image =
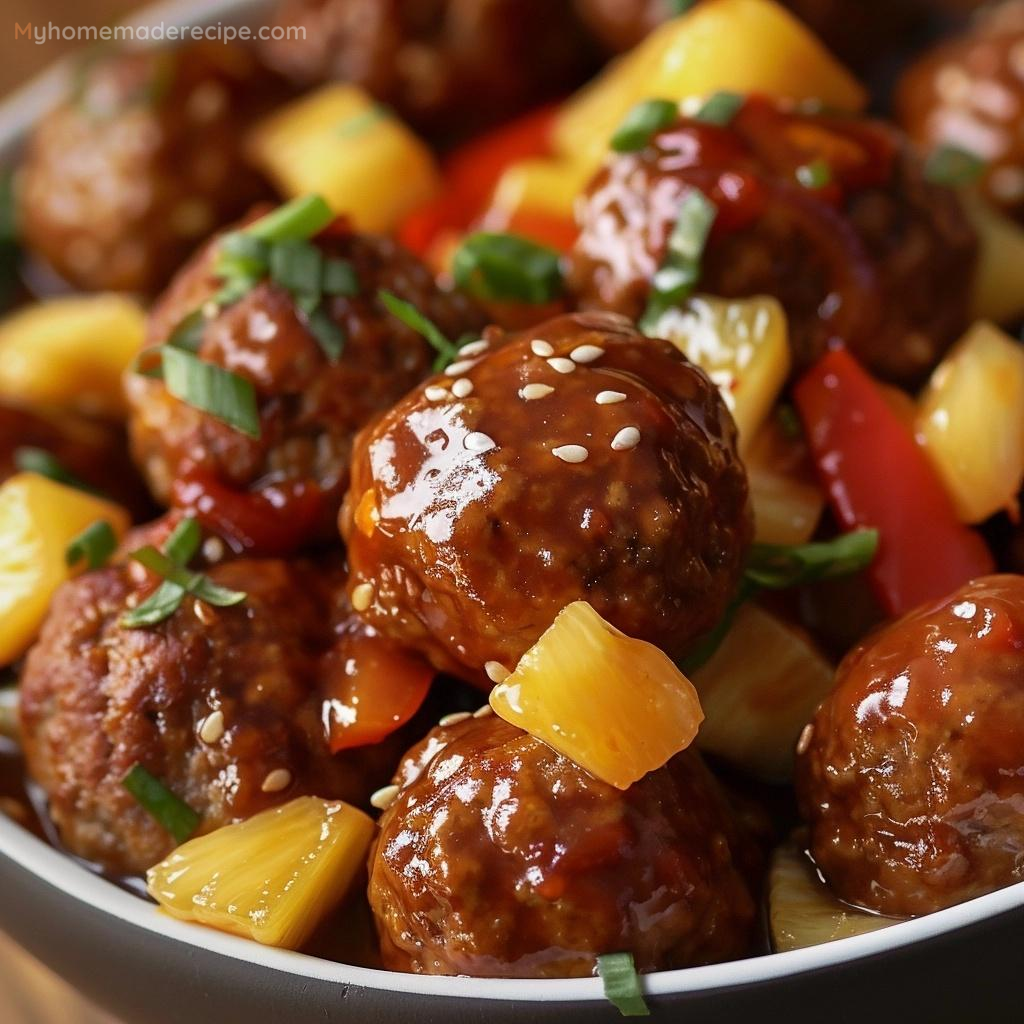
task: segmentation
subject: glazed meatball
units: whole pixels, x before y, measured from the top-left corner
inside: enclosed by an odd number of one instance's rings
[[[984,13],[968,31],[941,44],[915,64],[901,80],[896,101],[898,117],[912,139],[929,149],[948,144],[975,154],[987,163],[983,179],[984,192],[997,206],[1024,223],[1024,0],[1011,0]]]
[[[51,457],[75,479],[122,504],[138,519],[145,516],[153,510],[145,486],[128,457],[123,432],[112,425],[61,411],[35,410],[0,402],[0,482],[17,473],[24,449],[36,449]]]
[[[597,780],[540,741],[492,716],[434,731],[404,762],[398,781],[402,789],[381,820],[380,836],[370,859],[370,896],[386,968],[425,974],[525,977],[590,976],[600,954],[631,950],[639,970],[647,971],[714,962],[744,955],[750,943],[755,904],[741,865],[749,840],[741,834],[715,782],[696,753],[688,750],[623,792]]]
[[[844,901],[889,915],[916,915],[938,910],[1024,879],[1024,577],[1005,575],[980,578],[944,600],[916,611],[871,636],[849,654],[839,667],[835,687],[800,740],[796,779],[802,811],[810,827],[810,851],[828,882]]]
[[[796,369],[808,366],[831,345],[845,342],[875,373],[897,382],[917,382],[965,328],[977,241],[953,191],[925,181],[921,164],[896,131],[881,123],[841,116],[792,113],[761,99],[749,99],[726,127],[685,117],[656,135],[642,151],[618,155],[593,179],[580,210],[581,233],[573,254],[570,283],[585,308],[606,308],[639,318],[650,296],[652,278],[662,263],[683,201],[696,188],[717,206],[717,216],[703,256],[699,289],[724,297],[774,294],[786,309]]]
[[[288,38],[264,43],[266,60],[288,77],[306,86],[327,80],[352,81],[390,105],[414,125],[436,137],[448,138],[499,120],[551,96],[563,94],[581,81],[591,66],[587,42],[566,0],[284,0],[276,16],[277,25],[306,27],[304,39]]]
[[[243,135],[250,122],[281,90],[246,51],[219,43],[203,43],[168,51],[131,52],[99,59],[83,67],[76,95],[42,119],[31,135],[20,179],[20,223],[25,243],[71,284],[83,290],[118,290],[154,293],[211,230],[241,215],[251,203],[267,193],[266,186],[242,158]]]
[[[445,372],[414,391],[360,437],[354,454],[351,491],[341,518],[348,546],[353,601],[373,627],[429,657],[436,667],[483,683],[488,661],[512,667],[568,603],[584,598],[619,629],[678,655],[718,622],[735,588],[751,533],[745,472],[736,454],[734,424],[715,386],[667,342],[643,338],[622,318],[607,313],[557,317],[523,334],[507,337],[495,328]]]
[[[386,780],[402,748],[387,743],[330,754],[323,719],[323,690],[336,633],[345,623],[338,601],[343,573],[324,564],[242,559],[213,566],[206,571],[215,584],[247,593],[243,605],[216,609],[189,596],[172,616],[152,628],[130,628],[120,623],[125,611],[150,595],[156,583],[136,564],[116,565],[81,576],[58,591],[39,641],[29,654],[20,687],[23,742],[28,771],[48,797],[50,813],[66,849],[117,874],[140,874],[168,853],[174,842],[122,786],[122,778],[138,762],[201,815],[204,833],[307,793],[361,803]],[[170,529],[161,522],[129,542],[158,542]]]
[[[261,437],[256,440],[172,397],[160,380],[133,373],[127,379],[132,451],[160,501],[190,510],[239,550],[277,554],[336,536],[335,520],[347,482],[352,438],[362,425],[388,407],[428,373],[435,353],[420,336],[389,314],[380,303],[377,289],[386,289],[411,302],[452,338],[481,324],[464,298],[438,290],[427,267],[391,240],[334,230],[316,242],[324,256],[348,262],[358,281],[357,295],[325,297],[326,312],[343,336],[342,352],[336,360],[326,353],[288,291],[265,279],[232,304],[212,310],[203,327],[199,356],[254,383],[261,420]],[[180,273],[151,314],[147,345],[163,344],[193,312],[205,309],[222,284],[213,272],[219,242],[215,240]]]

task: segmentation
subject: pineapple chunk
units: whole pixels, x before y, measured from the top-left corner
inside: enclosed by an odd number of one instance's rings
[[[394,230],[408,214],[438,193],[440,181],[435,161],[427,146],[392,114],[381,107],[364,91],[351,85],[333,83],[280,108],[254,128],[248,143],[253,160],[288,198],[319,193],[338,214],[348,216],[358,230],[384,233]]]
[[[362,812],[342,802],[302,796],[286,804],[186,842],[147,873],[147,887],[152,897],[173,917],[196,922],[269,945],[289,949],[300,949],[320,921],[340,903],[363,866],[375,828],[374,822]]]
[[[769,918],[772,943],[776,952],[783,952],[803,948],[875,931],[897,923],[896,919],[883,917],[860,910],[838,900],[818,877],[810,860],[793,841],[780,847],[774,855],[769,882]]]
[[[696,295],[681,309],[669,309],[649,333],[669,340],[692,361],[704,369],[719,388],[737,424],[742,455],[769,413],[788,376],[791,364],[786,317],[781,305],[773,298],[762,296],[745,299],[723,299]]]
[[[777,417],[771,415],[747,447],[745,459],[755,522],[755,540],[759,543],[783,545],[800,545],[811,539],[824,509],[825,497],[815,477],[807,446],[802,437],[787,437]]]
[[[35,639],[56,588],[77,571],[66,564],[66,550],[70,542],[96,521],[105,520],[120,538],[131,523],[127,512],[120,506],[32,473],[21,473],[0,484],[0,665],[7,665],[19,658]]]
[[[692,675],[706,717],[696,742],[701,749],[720,756],[759,777],[774,782],[788,781],[792,775],[795,747],[801,731],[833,684],[833,667],[799,632],[756,604],[745,604],[739,609],[727,635],[713,656]]]
[[[979,258],[973,281],[972,312],[975,319],[990,320],[999,323],[1009,323],[1024,315],[1024,290],[1021,286],[1020,269],[1024,264],[1024,229],[994,208],[974,192],[965,192],[961,198],[979,239]]]
[[[510,165],[501,176],[495,188],[489,208],[499,210],[510,219],[521,210],[538,211],[572,219],[577,198],[585,190],[594,169],[579,161],[557,158],[524,160]]]
[[[703,717],[695,689],[669,658],[654,645],[628,637],[605,621],[586,601],[576,601],[563,609],[549,628],[519,662],[514,672],[492,690],[489,703],[498,716],[539,738],[601,780],[624,790],[649,772],[658,768],[693,741]]]
[[[867,93],[794,16],[770,0],[717,0],[702,4],[663,25],[567,102],[554,125],[553,140],[556,150],[596,168],[610,138],[631,106],[650,97],[680,100],[726,90],[797,100],[820,100],[827,108],[854,113],[864,108]]]
[[[1024,348],[997,328],[985,322],[976,324],[935,370],[919,402],[915,434],[938,471],[954,501],[959,517],[966,523],[979,523],[1002,509],[1013,508],[1024,477]]]
[[[0,396],[31,405],[41,405],[112,417],[122,416],[126,409],[121,378],[142,345],[146,317],[139,303],[117,294],[88,295],[53,298],[26,307],[0,322]]]

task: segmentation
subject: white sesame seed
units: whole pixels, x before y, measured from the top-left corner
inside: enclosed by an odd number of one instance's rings
[[[466,449],[473,452],[482,453],[490,450],[496,447],[494,440],[486,434],[479,432],[470,432],[464,439],[463,444]]]
[[[473,392],[474,386],[472,382],[467,378],[463,377],[456,380],[452,386],[452,394],[458,398],[466,398]]]
[[[491,660],[486,662],[484,666],[485,672],[490,680],[495,683],[502,683],[511,673],[504,665],[499,662]]]
[[[582,463],[588,458],[589,452],[584,446],[575,444],[567,444],[552,449],[552,453],[557,458],[567,463]]]
[[[572,360],[561,357],[555,357],[547,360],[548,365],[557,372],[563,374],[567,374],[572,372],[576,369],[576,365]]]
[[[219,741],[223,736],[225,729],[225,722],[222,710],[215,710],[201,722],[198,732],[200,738],[204,743],[213,744]]]
[[[213,563],[218,562],[225,557],[225,546],[222,540],[217,537],[209,537],[204,542],[202,546],[202,552],[203,556],[207,561]]]
[[[605,390],[598,393],[595,399],[596,403],[600,405],[605,405],[616,404],[626,400],[627,396],[621,392],[609,390]]]
[[[220,308],[216,301],[210,300],[202,305],[201,309],[202,317],[207,320],[212,319],[218,315]]]
[[[200,598],[196,598],[193,607],[196,618],[204,625],[209,627],[217,621],[218,616],[214,608]]]
[[[448,392],[445,388],[435,385],[425,387],[424,395],[430,401],[440,401],[448,398]]]
[[[581,364],[590,363],[601,357],[604,353],[604,349],[598,346],[589,344],[585,344],[576,347],[570,354],[570,358],[575,362]]]
[[[796,753],[801,756],[806,752],[813,738],[814,728],[813,723],[807,723],[801,732],[796,747]]]
[[[393,784],[381,788],[374,792],[370,798],[370,804],[375,808],[381,810],[387,810],[398,796],[399,790],[399,786]]]
[[[488,349],[489,343],[485,338],[465,344],[458,349],[458,354],[465,357],[471,357],[480,355]]]
[[[445,715],[439,721],[440,727],[447,727],[456,725],[471,718],[473,714],[464,711],[462,712],[456,712]]]
[[[533,353],[539,357],[544,358],[551,357],[554,353],[554,348],[550,343],[542,339],[533,339],[530,346]]]
[[[485,704],[474,712],[472,716],[475,719],[480,719],[493,714],[493,710],[489,704]]]
[[[475,364],[479,360],[471,359],[457,361],[450,364],[444,371],[447,376],[454,377],[458,377],[469,371]]]
[[[358,612],[366,611],[369,608],[375,597],[375,589],[373,583],[365,582],[356,586],[353,590],[351,597],[352,607]]]
[[[611,443],[611,448],[616,451],[623,451],[632,449],[639,443],[641,436],[639,430],[634,426],[627,426],[618,431]]]
[[[554,388],[548,385],[539,383],[529,383],[519,390],[519,396],[523,399],[529,401],[536,400],[545,397],[553,392]]]
[[[292,783],[292,776],[290,771],[283,768],[279,768],[268,773],[261,786],[261,790],[265,793],[274,793],[279,792],[287,788]]]

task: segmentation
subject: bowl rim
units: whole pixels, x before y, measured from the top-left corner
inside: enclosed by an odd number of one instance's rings
[[[501,979],[416,975],[355,966],[261,945],[257,942],[171,918],[153,905],[94,873],[73,858],[42,841],[0,812],[0,854],[67,896],[127,924],[168,939],[268,969],[323,982],[423,996],[527,1002],[604,1002],[601,979]],[[652,997],[698,993],[770,982],[859,960],[935,938],[1024,906],[1024,881],[944,910],[869,933],[787,952],[767,954],[719,964],[652,973],[642,976],[645,994]],[[30,126],[64,96],[71,64],[66,58],[37,76],[0,103],[0,160],[11,158]],[[168,0],[144,8],[129,20],[135,25],[232,23],[266,5],[266,0]]]

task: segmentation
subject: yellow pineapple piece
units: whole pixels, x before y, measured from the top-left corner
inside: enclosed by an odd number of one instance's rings
[[[384,233],[394,230],[406,215],[433,197],[440,188],[439,174],[431,151],[407,126],[360,88],[345,84],[330,84],[278,109],[254,128],[248,144],[254,161],[288,198],[314,193],[322,196],[336,213],[348,216],[358,230]]]
[[[179,919],[193,921],[272,946],[298,950],[321,920],[340,903],[363,866],[375,828],[373,820],[347,803],[302,796],[286,804],[186,842],[147,873],[147,889],[164,910]]]
[[[492,690],[489,703],[498,716],[544,741],[596,777],[623,790],[649,772],[660,767],[692,742],[703,717],[695,688],[664,653],[651,644],[628,637],[605,621],[587,602],[577,601],[565,607],[533,647],[521,658],[514,672]]]
[[[778,953],[816,945],[878,930],[897,923],[896,919],[879,916],[853,907],[838,900],[817,875],[810,860],[794,841],[778,848],[774,856],[769,879],[769,920],[773,947]]]
[[[131,524],[128,513],[120,506],[33,473],[20,473],[0,484],[0,665],[10,664],[23,654],[35,638],[48,610],[51,599],[58,586],[82,568],[67,566],[66,553],[69,543],[96,521],[106,521],[120,539]]]
[[[833,667],[800,632],[757,605],[748,603],[739,609],[727,635],[709,660],[691,674],[706,717],[696,741],[701,749],[718,755],[768,781],[787,781],[792,775],[795,747],[801,731],[833,684]]]
[[[936,368],[919,402],[915,426],[917,439],[933,462],[954,501],[959,517],[966,523],[979,523],[1001,510],[1014,507],[1024,478],[1024,348],[992,324],[981,322],[975,325]]]
[[[498,180],[490,204],[491,209],[499,210],[510,218],[520,211],[538,211],[569,219],[573,219],[576,200],[585,189],[594,169],[579,161],[561,158],[536,158],[517,162],[509,166]]]
[[[684,308],[667,310],[648,333],[669,340],[692,361],[704,369],[719,388],[737,423],[741,453],[745,451],[771,410],[788,376],[791,364],[786,317],[781,305],[774,298],[762,296],[745,299],[725,299],[695,295]]]
[[[27,306],[0,322],[0,396],[20,402],[113,417],[123,415],[125,408],[121,377],[142,346],[146,316],[138,302],[115,293],[88,296],[68,296],[49,299]]]

